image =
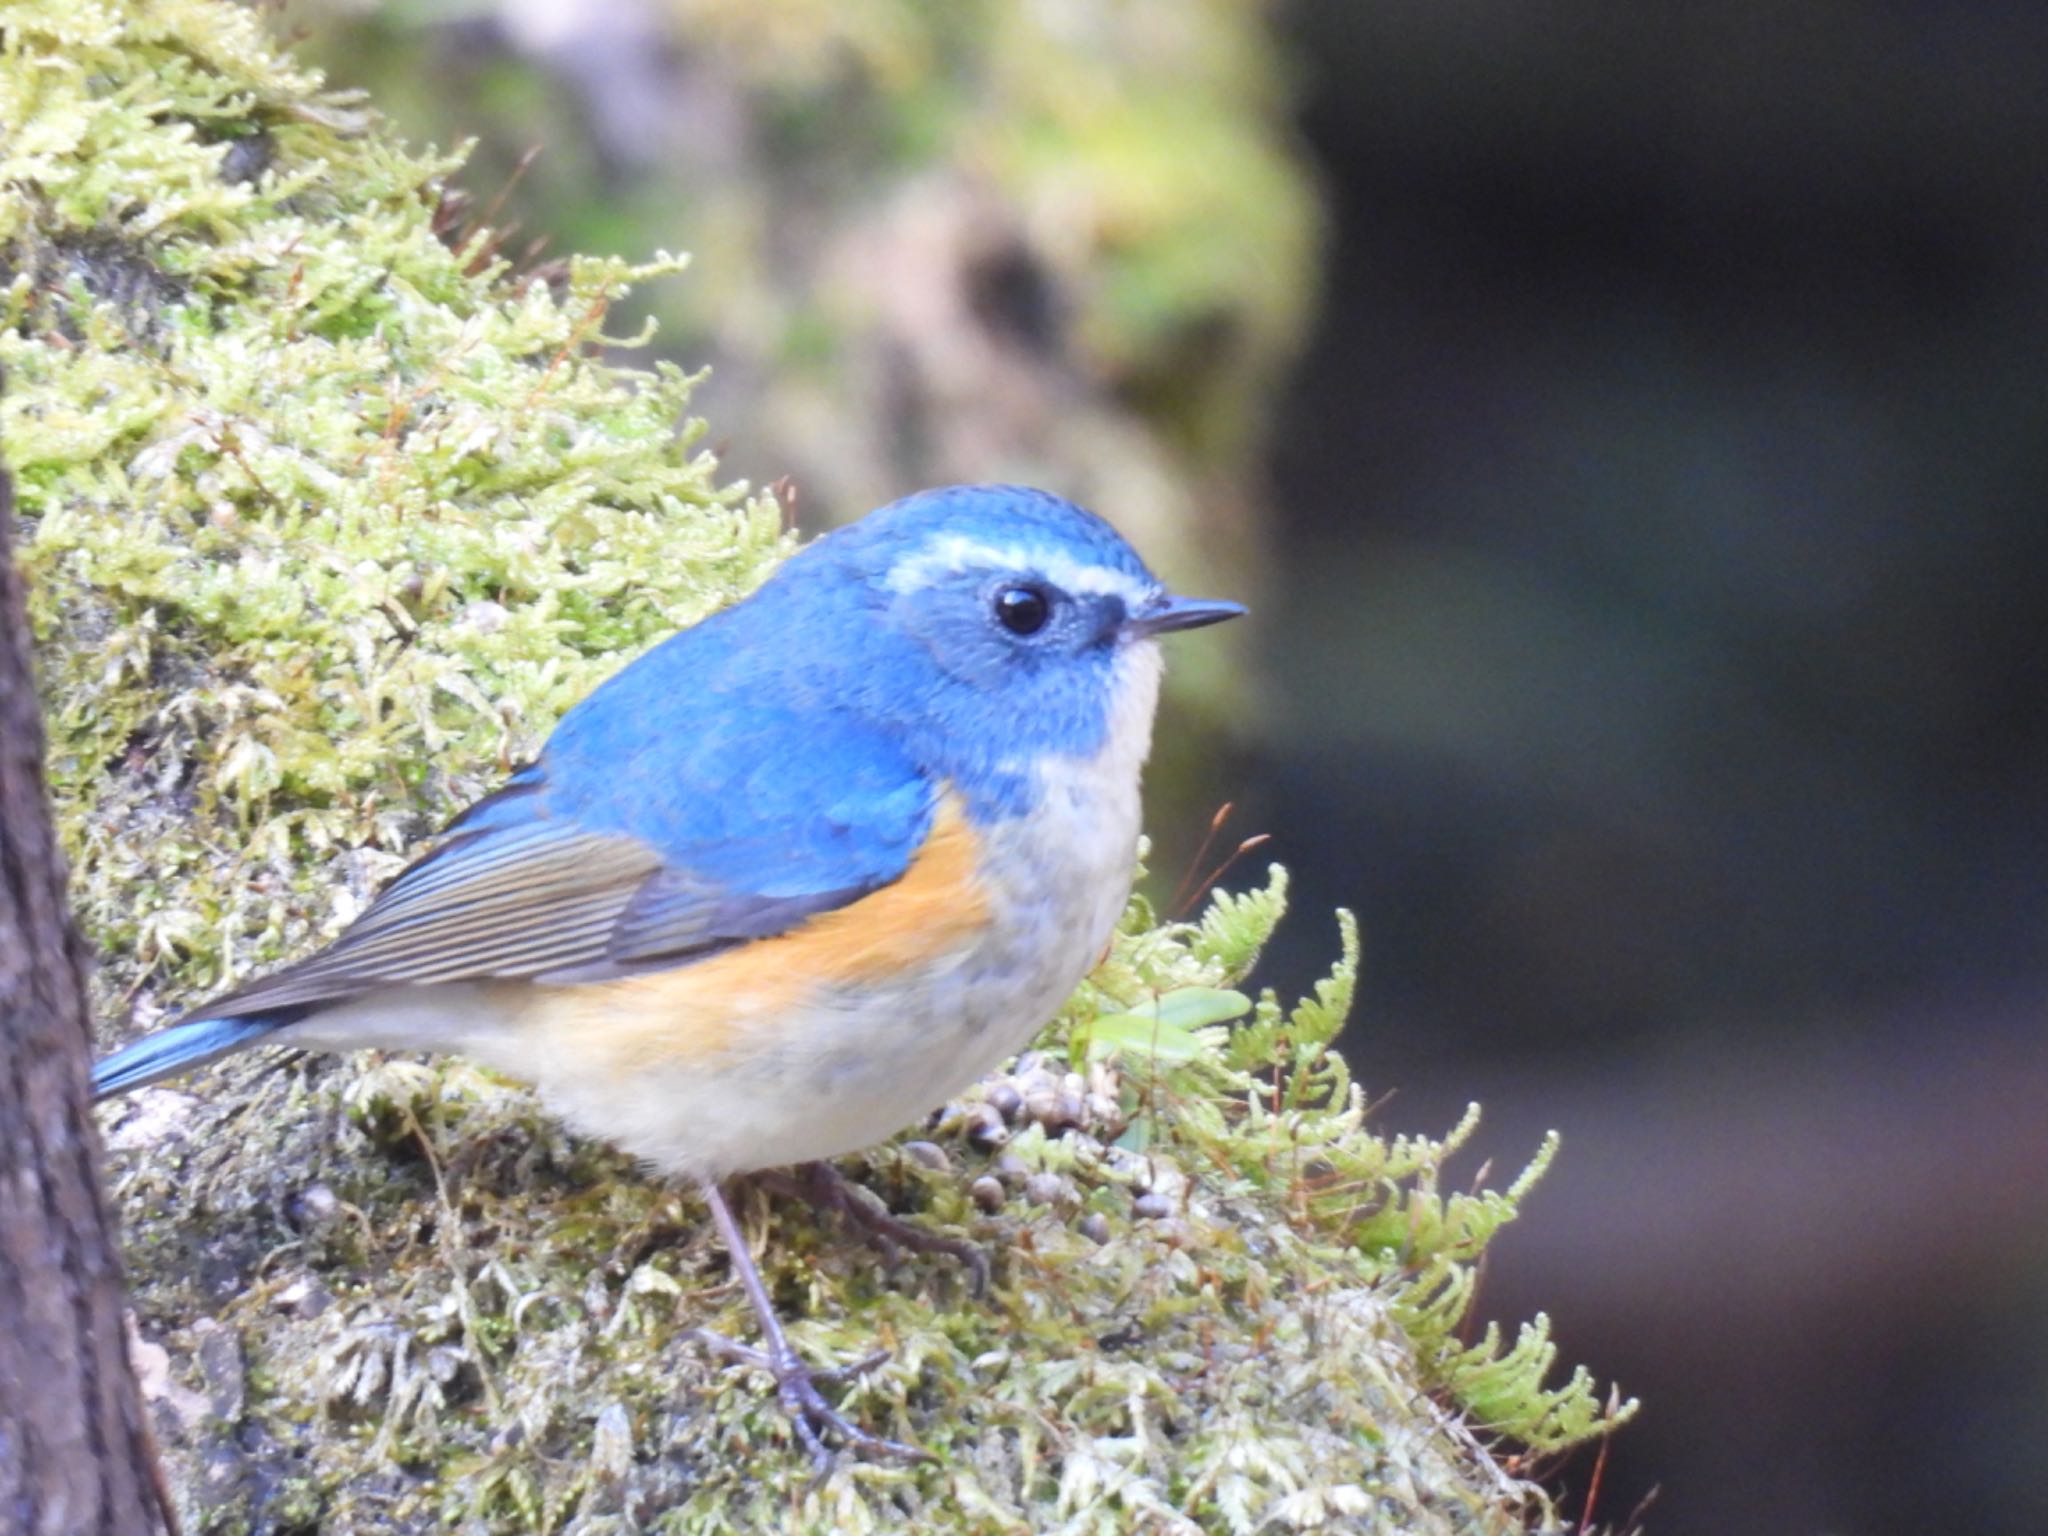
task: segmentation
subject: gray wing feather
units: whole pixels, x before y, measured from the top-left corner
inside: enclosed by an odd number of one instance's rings
[[[458,838],[402,873],[332,945],[305,960],[207,1006],[215,1014],[227,1006],[242,1012],[336,1001],[391,985],[427,985],[454,981],[528,979],[603,963],[614,925],[638,892],[661,869],[660,855],[635,839],[552,827],[476,839]],[[690,936],[679,931],[670,938],[686,946]]]
[[[334,943],[306,960],[208,1004],[206,1012],[239,1014],[340,1001],[383,987],[488,980],[534,980],[561,984],[603,981],[701,958],[738,942],[783,932],[803,919],[855,899],[876,886],[784,896],[731,891],[664,864],[658,852],[630,836],[595,834],[556,826],[485,835],[461,834],[400,875]]]

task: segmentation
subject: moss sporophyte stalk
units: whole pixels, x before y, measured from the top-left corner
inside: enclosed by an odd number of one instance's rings
[[[1505,1190],[1466,1192],[1444,1173],[1473,1118],[1442,1138],[1379,1135],[1333,1039],[1349,1011],[1359,951],[1347,917],[1333,974],[1297,1006],[1239,989],[1285,906],[1279,871],[1260,890],[1215,894],[1197,922],[1165,922],[1135,900],[1104,963],[1022,1062],[846,1168],[893,1208],[986,1245],[996,1284],[976,1300],[941,1260],[888,1265],[835,1224],[779,1200],[741,1206],[769,1283],[807,1357],[852,1363],[881,1342],[890,1359],[846,1386],[842,1403],[936,1458],[916,1465],[846,1464],[815,1488],[776,1408],[693,1342],[693,1328],[737,1328],[742,1308],[695,1205],[600,1146],[566,1137],[528,1095],[466,1065],[364,1057],[236,1062],[178,1089],[152,1090],[107,1122],[145,1384],[191,1529],[558,1530],[1252,1530],[1517,1531],[1556,1523],[1542,1490],[1508,1471],[1616,1423],[1583,1370],[1546,1388],[1554,1353],[1544,1320],[1461,1344],[1477,1259],[1556,1150],[1553,1139]],[[582,259],[521,271],[436,216],[461,156],[408,151],[372,113],[275,49],[254,12],[201,0],[142,6],[16,0],[0,33],[0,433],[22,507],[51,757],[77,908],[100,954],[98,1003],[114,1037],[331,937],[437,824],[520,761],[567,706],[644,646],[751,591],[792,546],[774,501],[720,481],[681,370],[627,366],[605,318],[631,284],[673,279],[683,262]]]

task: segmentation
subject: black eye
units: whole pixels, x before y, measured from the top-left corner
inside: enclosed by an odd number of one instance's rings
[[[1022,637],[1034,635],[1044,628],[1051,614],[1051,603],[1047,593],[1038,587],[1018,585],[1004,588],[996,594],[994,609],[997,619],[1010,633]]]

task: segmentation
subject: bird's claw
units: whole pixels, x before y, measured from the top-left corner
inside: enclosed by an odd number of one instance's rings
[[[769,1374],[775,1383],[778,1401],[812,1460],[815,1481],[822,1481],[836,1464],[836,1453],[825,1437],[829,1434],[839,1442],[841,1448],[857,1455],[912,1460],[934,1460],[929,1452],[875,1434],[854,1423],[827,1401],[817,1387],[821,1381],[837,1386],[857,1380],[889,1359],[888,1350],[877,1350],[847,1366],[812,1367],[792,1350],[756,1349],[706,1329],[697,1329],[694,1335],[718,1356]]]

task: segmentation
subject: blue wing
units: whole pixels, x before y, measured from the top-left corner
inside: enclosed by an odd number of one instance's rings
[[[683,963],[747,940],[772,935],[891,883],[902,875],[931,827],[937,790],[894,744],[841,710],[762,700],[735,708],[717,673],[695,668],[693,700],[645,696],[663,680],[650,655],[565,717],[538,762],[452,823],[438,849],[403,872],[327,950],[206,1007],[213,1016],[316,1006],[386,986],[508,978],[580,983]]]

